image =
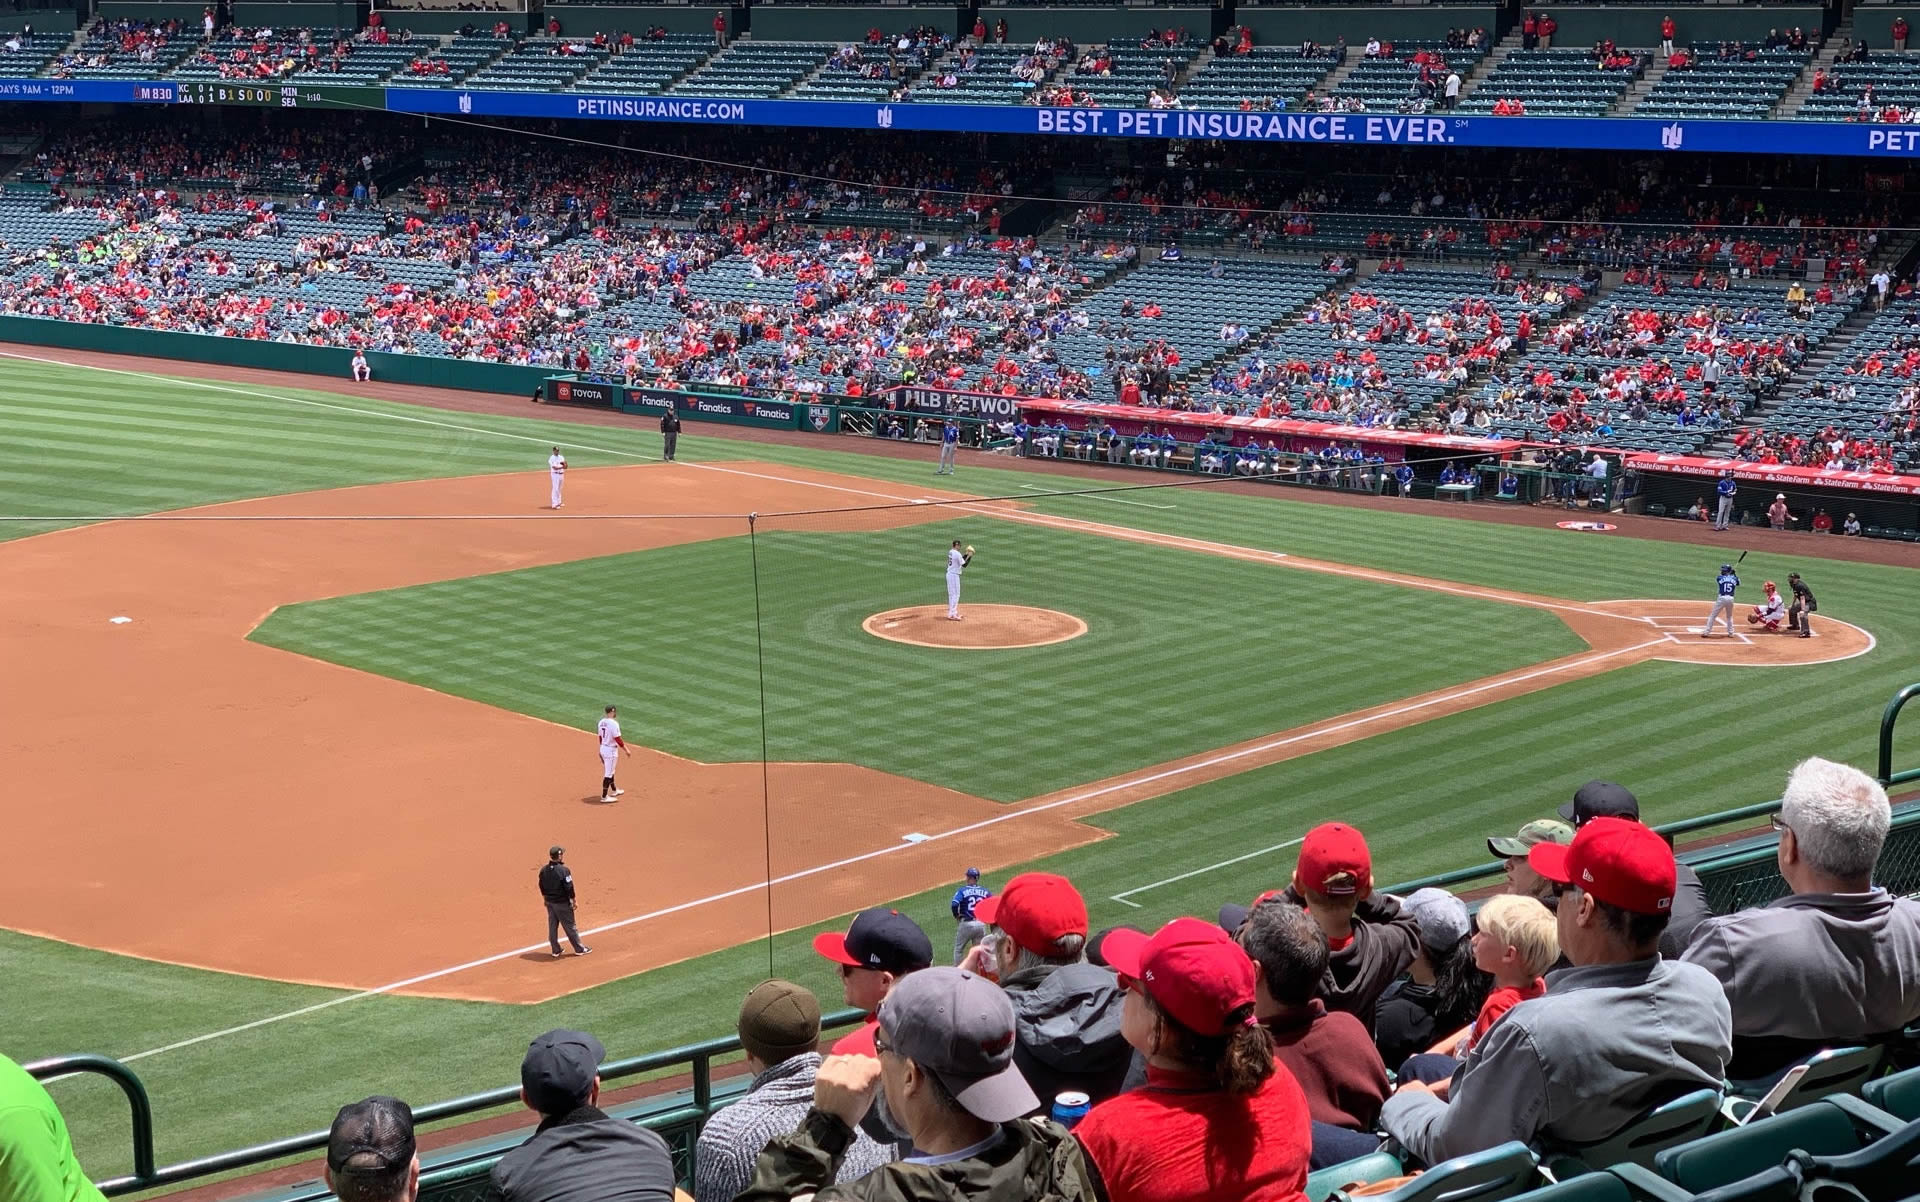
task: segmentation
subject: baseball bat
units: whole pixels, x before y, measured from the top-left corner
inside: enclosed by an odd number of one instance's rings
[[[1736,564],[1742,563],[1749,551],[1743,550],[1736,561]]]

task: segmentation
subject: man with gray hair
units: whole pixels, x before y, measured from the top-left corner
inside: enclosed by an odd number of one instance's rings
[[[1890,827],[1890,804],[1882,786],[1855,768],[1816,757],[1802,761],[1791,772],[1774,825],[1778,832],[1777,862],[1791,893],[1767,905],[1702,922],[1683,958],[1708,970],[1721,981],[1732,1008],[1735,1049],[1728,1076],[1737,1081],[1765,1080],[1819,1049],[1895,1035],[1920,1017],[1920,905],[1873,886],[1872,876]]]
[[[419,1165],[411,1107],[396,1098],[375,1095],[339,1109],[329,1132],[324,1178],[326,1186],[342,1202],[414,1202],[419,1192]]]
[[[1064,1091],[1083,1092],[1094,1104],[1120,1093],[1134,1056],[1120,1029],[1125,996],[1113,971],[1085,962],[1089,917],[1083,898],[1067,878],[1047,873],[1025,873],[1011,879],[1001,894],[980,900],[973,913],[992,929],[983,945],[997,967],[998,980],[1012,1002],[1017,1022],[1014,1061],[1044,1109]],[[963,965],[977,971],[984,954],[975,951]]]

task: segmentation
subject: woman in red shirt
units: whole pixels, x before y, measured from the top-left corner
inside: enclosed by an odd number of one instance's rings
[[[1179,917],[1151,936],[1119,929],[1107,937],[1101,950],[1127,990],[1122,1016],[1122,1034],[1147,1062],[1146,1085],[1096,1105],[1073,1131],[1111,1202],[1303,1202],[1311,1139],[1308,1105],[1292,1074],[1277,1069],[1269,1035],[1254,1019],[1255,971],[1251,961],[1218,924]]]

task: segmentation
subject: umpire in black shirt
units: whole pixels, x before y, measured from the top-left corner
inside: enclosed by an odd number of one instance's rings
[[[1797,630],[1801,638],[1811,637],[1810,617],[1812,613],[1817,611],[1817,602],[1810,588],[1796,571],[1787,577],[1794,600],[1789,609],[1789,630]]]
[[[581,942],[575,923],[575,888],[571,871],[563,862],[564,848],[556,844],[549,849],[549,862],[540,870],[538,882],[548,918],[548,934],[552,957],[558,958],[563,954],[557,935],[563,929],[576,955],[587,955],[592,949]]]
[[[682,424],[670,399],[660,421],[660,429],[663,436],[663,460],[670,462],[676,460],[677,438]]]

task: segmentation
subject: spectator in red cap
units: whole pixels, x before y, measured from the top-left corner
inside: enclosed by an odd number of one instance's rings
[[[1316,994],[1326,970],[1328,955],[1325,936],[1302,909],[1276,896],[1256,904],[1239,933],[1239,943],[1256,968],[1256,1016],[1272,1038],[1276,1060],[1293,1075],[1305,1094],[1313,1124],[1313,1160],[1316,1165],[1333,1165],[1378,1149],[1378,1139],[1370,1134],[1390,1089],[1386,1068],[1367,1028],[1349,1013],[1329,1011]]]
[[[1014,877],[1000,894],[976,903],[975,917],[995,929],[987,940],[1001,983],[1012,1001],[1018,1025],[1014,1061],[1045,1108],[1063,1091],[1083,1092],[1095,1103],[1119,1093],[1134,1055],[1122,1032],[1123,993],[1114,974],[1084,960],[1090,922],[1083,898],[1065,877],[1046,873],[1027,873]]]
[[[1382,1126],[1416,1157],[1430,1164],[1512,1141],[1576,1146],[1608,1139],[1653,1104],[1688,1090],[1720,1085],[1731,1050],[1731,1017],[1726,996],[1712,975],[1694,965],[1663,959],[1657,950],[1677,892],[1674,857],[1662,836],[1638,822],[1600,816],[1583,824],[1571,845],[1539,844],[1529,850],[1530,865],[1545,878],[1567,886],[1556,914],[1560,943],[1573,967],[1552,974],[1546,996],[1519,1003],[1489,1030],[1451,1077],[1439,1086],[1406,1081],[1382,1109]]]
[[[1302,1201],[1309,1159],[1309,1114],[1305,1097],[1290,1073],[1277,1070],[1270,1038],[1255,1018],[1255,966],[1218,925],[1179,917],[1152,936],[1115,930],[1104,940],[1103,951],[1127,990],[1123,1019],[1126,1038],[1148,1063],[1146,1085],[1095,1106],[1074,1131],[1110,1202],[1184,1202],[1204,1198]]]
[[[1404,911],[1398,898],[1373,892],[1370,852],[1359,830],[1337,821],[1313,828],[1303,840],[1293,880],[1283,896],[1304,908],[1327,937],[1330,958],[1320,995],[1328,1009],[1352,1013],[1371,1030],[1379,997],[1410,966],[1418,950],[1418,927],[1412,915]],[[1232,913],[1222,909],[1222,926]]]
[[[1690,865],[1676,863],[1677,886],[1669,921],[1661,942],[1660,954],[1677,960],[1685,950],[1698,924],[1712,914],[1704,884]],[[1577,790],[1572,801],[1560,807],[1559,814],[1577,829],[1595,817],[1615,817],[1641,821],[1640,805],[1635,795],[1623,786],[1609,781],[1591,780]]]
[[[932,965],[932,944],[926,933],[910,918],[885,907],[858,912],[845,934],[830,931],[814,936],[813,947],[819,954],[838,965],[846,1004],[865,1011],[867,1019],[860,1028],[836,1042],[831,1049],[834,1054],[876,1055],[873,1039],[878,1008],[899,978]]]

